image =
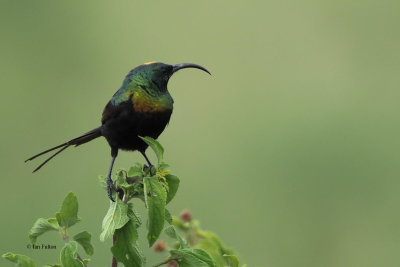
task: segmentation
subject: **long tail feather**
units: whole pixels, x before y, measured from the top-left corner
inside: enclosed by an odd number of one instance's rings
[[[24,161],[27,162],[32,160],[35,159],[35,158],[47,153],[59,148],[62,147],[68,146],[68,142],[61,144],[57,146],[51,148],[44,151],[29,158]]]
[[[60,149],[59,150],[47,159],[32,172],[36,172],[38,170],[54,157],[63,151],[68,147],[72,145],[77,146],[83,144],[101,136],[101,126],[99,127],[94,129],[80,136],[70,140],[69,141],[51,148],[37,154],[24,161],[26,162],[35,159],[35,158],[52,151],[58,149]]]
[[[33,173],[37,171],[49,161],[54,157],[60,153],[67,148],[68,148],[69,145],[63,147],[51,156],[48,158],[36,168],[33,171]]]

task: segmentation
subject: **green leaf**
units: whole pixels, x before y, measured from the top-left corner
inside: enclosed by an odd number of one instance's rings
[[[209,239],[202,239],[195,247],[203,250],[207,252],[214,261],[215,262],[217,266],[226,266],[227,264],[227,260],[223,257],[222,251],[221,251],[219,246],[213,240]],[[229,266],[231,266],[232,265],[227,265]]]
[[[84,267],[84,263],[77,258],[77,244],[74,240],[70,242],[65,244],[61,251],[60,258],[62,266],[69,267]]]
[[[124,192],[126,196],[127,202],[132,198],[138,198],[144,201],[144,194],[143,185],[141,181],[140,182],[136,182],[132,184],[124,183],[126,184],[121,185],[121,187]],[[128,177],[131,178],[140,178],[138,177]]]
[[[143,172],[142,173],[143,166],[141,164],[137,163],[135,165],[130,168],[128,172],[128,176],[131,177],[142,176]]]
[[[125,176],[126,172],[123,170],[118,170],[116,174],[115,182],[115,186],[118,188],[122,186],[122,185],[126,185],[127,184],[125,180]]]
[[[168,185],[168,191],[166,203],[168,204],[174,197],[178,189],[180,181],[178,177],[170,174],[167,174],[165,177],[166,181]]]
[[[136,224],[133,220],[130,220],[125,226],[115,231],[115,235],[116,241],[111,250],[112,253],[118,262],[122,262],[126,266],[143,266],[145,262],[145,259],[137,244],[138,234]]]
[[[210,240],[216,244],[221,251],[223,251],[223,254],[233,254],[233,252],[232,250],[225,247],[219,237],[214,233],[210,231],[200,231],[199,234],[202,238]]]
[[[70,192],[65,198],[62,205],[60,212],[56,213],[56,217],[59,225],[63,227],[69,227],[80,221],[80,220],[77,215],[78,211],[78,202],[77,198],[74,193]]]
[[[166,195],[166,191],[162,184],[157,177],[147,177],[143,178],[144,188],[145,202],[147,207],[148,213],[148,233],[147,237],[150,248],[158,238],[163,228],[164,224],[165,215]]]
[[[128,211],[127,213],[129,218],[135,222],[136,226],[136,228],[140,227],[142,223],[142,220],[140,216],[135,210],[133,206],[133,203],[128,203]]]
[[[21,267],[36,267],[36,266],[32,259],[25,255],[10,253],[12,252],[8,252],[4,254],[3,253],[2,257],[14,263],[16,263],[16,266]]]
[[[157,157],[159,165],[163,160],[163,157],[164,149],[159,142],[154,139],[150,137],[143,137],[139,136],[144,142],[148,144],[155,153]]]
[[[107,176],[101,175],[99,175],[98,178],[99,182],[101,187],[105,189],[107,188],[107,184],[106,182]]]
[[[169,170],[170,167],[169,164],[165,163],[166,162],[161,162],[160,164],[159,162],[158,170]]]
[[[172,216],[168,210],[166,208],[165,211],[165,221],[169,222],[167,223],[171,225],[172,225]]]
[[[47,264],[42,267],[63,267],[59,264]]]
[[[129,221],[128,212],[128,205],[120,200],[118,197],[115,202],[110,201],[110,206],[108,211],[102,222],[102,232],[100,236],[100,241],[104,241],[109,238],[113,235],[116,229],[120,229],[121,228]]]
[[[188,246],[187,241],[178,234],[174,226],[171,225],[166,228],[165,228],[164,232],[170,237],[178,241],[180,245],[181,248],[188,248]]]
[[[178,259],[179,267],[215,267],[215,265],[212,259],[211,258],[204,250],[198,249],[184,248],[186,249],[173,250],[169,251],[172,257],[177,257]]]
[[[83,231],[73,236],[73,239],[77,242],[84,248],[85,252],[89,255],[93,255],[94,251],[94,249],[90,242],[91,242],[91,235],[89,232],[85,231]]]
[[[34,224],[30,230],[29,233],[29,238],[32,244],[35,244],[38,236],[42,235],[46,232],[55,230],[55,231],[59,230],[59,225],[56,219],[57,218],[50,218],[46,219],[42,218],[39,218]]]
[[[223,257],[225,257],[227,261],[228,266],[237,267],[239,266],[239,260],[237,256],[236,255],[232,255],[224,254]]]
[[[238,259],[234,254],[233,250],[225,247],[222,242],[216,234],[212,232],[208,231],[201,231],[197,233],[203,239],[197,244],[196,248],[202,249],[208,253],[212,258],[217,265],[226,266],[238,267],[239,263]]]

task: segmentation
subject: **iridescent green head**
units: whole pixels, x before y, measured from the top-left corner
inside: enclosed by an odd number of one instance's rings
[[[203,67],[199,65],[190,63],[183,63],[172,65],[162,63],[158,62],[150,62],[139,66],[130,71],[126,78],[140,86],[148,88],[158,89],[162,91],[167,90],[167,84],[171,76],[176,72],[181,69],[188,68],[196,68],[204,71],[210,74],[210,72]]]

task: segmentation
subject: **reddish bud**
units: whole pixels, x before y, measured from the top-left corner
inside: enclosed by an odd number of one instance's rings
[[[174,260],[170,261],[169,261],[166,266],[169,267],[179,267],[179,264]]]
[[[166,250],[166,245],[164,241],[159,241],[155,243],[153,247],[154,251],[157,252],[161,252]]]
[[[181,218],[183,222],[188,223],[186,222],[191,222],[192,218],[192,216],[189,210],[186,209],[182,211],[180,215],[180,219]]]

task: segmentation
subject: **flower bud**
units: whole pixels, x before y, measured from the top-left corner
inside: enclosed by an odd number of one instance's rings
[[[166,266],[169,267],[179,267],[179,264],[174,260],[170,261],[169,261]]]
[[[166,250],[166,245],[164,241],[159,241],[155,243],[153,247],[153,250],[156,252],[161,252]]]
[[[180,215],[180,219],[181,218],[183,222],[188,223],[186,222],[191,222],[192,218],[191,212],[188,210],[186,209],[182,211]]]

